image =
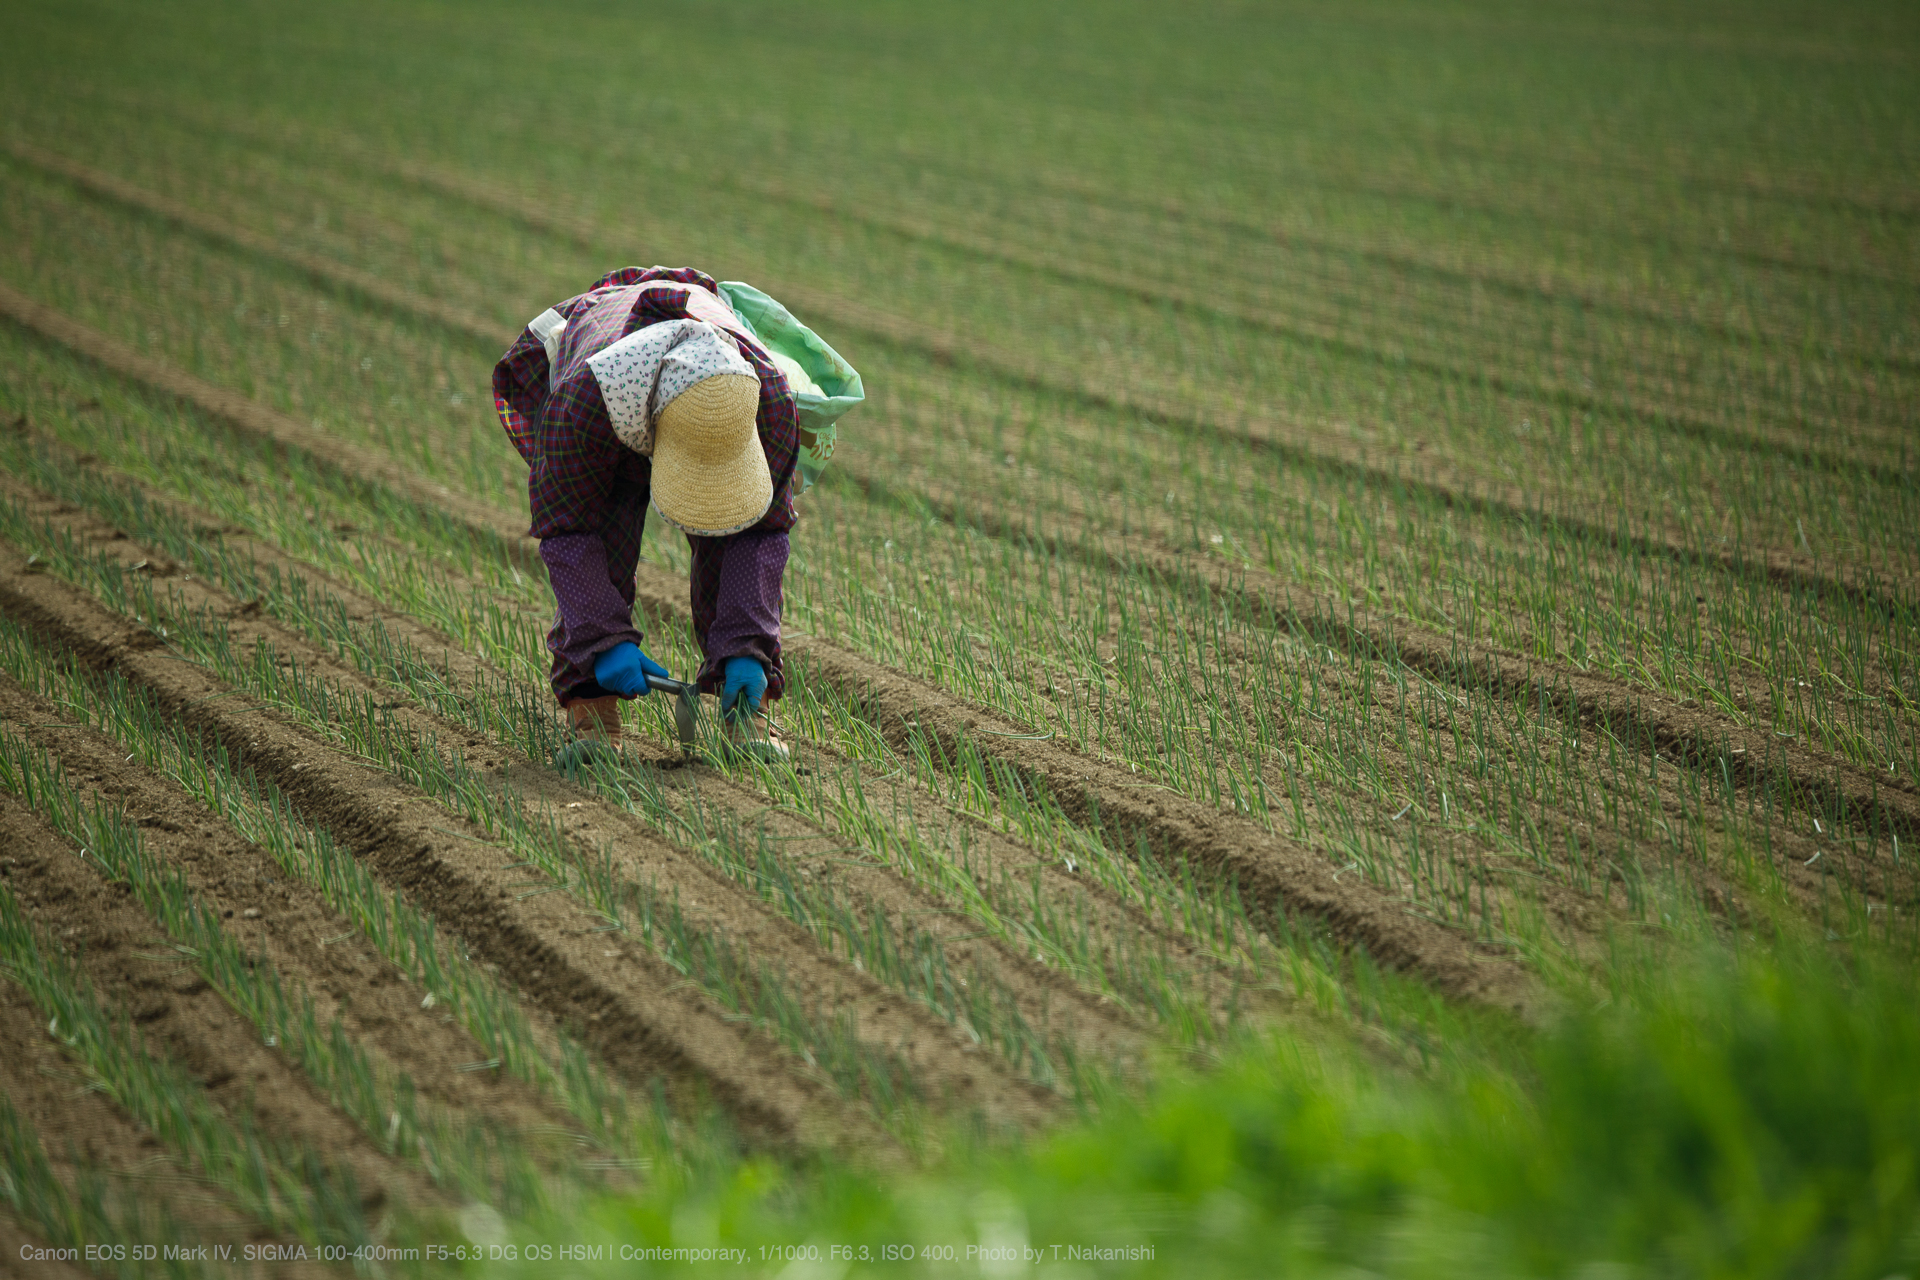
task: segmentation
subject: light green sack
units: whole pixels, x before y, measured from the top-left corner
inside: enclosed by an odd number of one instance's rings
[[[721,294],[786,375],[795,394],[801,431],[798,464],[801,494],[814,485],[833,454],[838,419],[865,399],[860,376],[843,358],[776,300],[743,282],[727,281],[718,284]]]

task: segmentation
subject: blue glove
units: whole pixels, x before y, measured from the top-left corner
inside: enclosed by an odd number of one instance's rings
[[[759,659],[747,656],[738,656],[727,660],[724,670],[724,681],[721,699],[722,712],[732,717],[759,711],[767,686],[767,674]]]
[[[651,674],[670,679],[669,672],[631,642],[624,642],[598,655],[594,667],[595,680],[604,688],[619,695],[630,697],[644,696],[650,691],[646,677]]]

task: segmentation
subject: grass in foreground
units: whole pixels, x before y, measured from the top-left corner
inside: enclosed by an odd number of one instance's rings
[[[1315,1052],[1275,1039],[1235,1053],[1209,1074],[1172,1075],[1148,1102],[1113,1104],[1096,1120],[1014,1155],[973,1153],[905,1183],[815,1170],[801,1179],[770,1163],[744,1164],[708,1182],[655,1182],[641,1198],[607,1202],[586,1219],[544,1224],[542,1240],[607,1249],[602,1263],[575,1264],[574,1274],[632,1274],[621,1248],[741,1250],[745,1272],[831,1275],[1383,1275],[1832,1276],[1879,1280],[1920,1266],[1920,1030],[1911,965],[1874,953],[1846,957],[1788,940],[1773,953],[1708,941],[1671,948],[1620,948],[1608,999],[1570,1012],[1534,1040],[1515,1074],[1467,1064],[1439,1079],[1400,1079],[1348,1053]],[[667,1253],[655,1272],[706,1270]],[[498,1274],[529,1274],[529,1265],[501,1262]]]

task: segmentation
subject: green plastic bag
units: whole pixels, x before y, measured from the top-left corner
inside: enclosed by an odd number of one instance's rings
[[[860,375],[842,357],[777,301],[744,282],[726,281],[719,284],[720,293],[786,374],[795,394],[801,433],[801,448],[798,461],[801,494],[814,486],[834,452],[838,419],[865,400]]]

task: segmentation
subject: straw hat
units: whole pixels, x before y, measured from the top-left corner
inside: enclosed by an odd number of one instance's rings
[[[770,470],[755,427],[761,386],[752,374],[722,373],[691,384],[660,409],[653,422],[651,491],[653,505],[667,521],[693,536],[719,536],[740,531],[757,523],[770,507],[774,496]]]

